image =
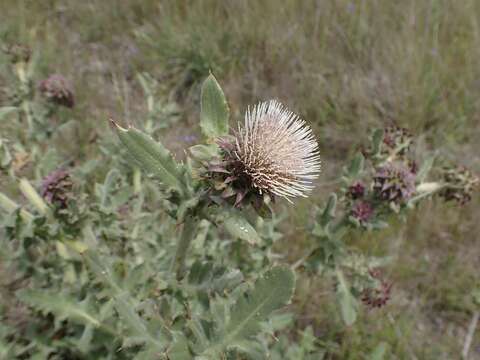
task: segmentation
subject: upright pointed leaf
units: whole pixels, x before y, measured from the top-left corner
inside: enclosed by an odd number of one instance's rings
[[[144,170],[154,175],[166,186],[172,188],[182,194],[184,191],[184,185],[182,179],[182,174],[178,164],[175,162],[170,153],[162,144],[154,140],[146,134],[132,127],[124,128],[114,123],[119,137],[123,145],[126,147],[130,154]]]
[[[224,94],[220,86],[214,76],[210,74],[203,84],[201,92],[201,108],[200,123],[203,134],[209,138],[213,138],[228,134],[228,128],[229,108]]]

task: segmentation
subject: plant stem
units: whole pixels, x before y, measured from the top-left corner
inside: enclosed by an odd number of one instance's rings
[[[177,246],[173,260],[171,264],[171,272],[175,272],[177,280],[179,280],[183,277],[185,270],[185,262],[188,249],[194,236],[194,233],[198,220],[191,216],[187,216],[183,225],[183,229]]]

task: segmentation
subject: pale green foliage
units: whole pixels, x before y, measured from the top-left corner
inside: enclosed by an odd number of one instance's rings
[[[287,267],[278,266],[271,269],[256,281],[253,288],[240,296],[234,306],[221,314],[217,319],[217,335],[212,339],[208,339],[203,335],[198,335],[197,338],[201,350],[197,350],[202,356],[206,356],[207,358],[220,356],[220,354],[228,349],[237,349],[243,352],[249,353],[252,348],[253,344],[246,341],[261,330],[261,322],[267,320],[272,312],[284,306],[290,301],[293,294],[295,283],[294,273]],[[203,334],[202,330],[199,334]]]
[[[87,326],[92,325],[98,328],[101,324],[99,314],[94,311],[92,299],[90,296],[81,301],[63,294],[54,293],[42,290],[23,290],[17,293],[19,299],[45,314],[52,313],[56,316],[57,323],[67,319],[76,321]]]

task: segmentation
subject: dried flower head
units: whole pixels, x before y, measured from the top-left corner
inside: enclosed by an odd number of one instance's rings
[[[440,194],[447,202],[452,200],[458,202],[461,206],[469,202],[475,189],[480,183],[480,179],[468,169],[462,166],[454,169],[448,168],[444,169],[443,178],[447,186]]]
[[[374,176],[374,191],[378,194],[381,199],[394,202],[398,204],[406,202],[414,195],[416,187],[415,186],[415,174],[406,166],[400,163],[395,163],[389,162],[378,168],[376,173]]]
[[[230,193],[237,194],[237,204],[246,194],[251,193],[261,196],[265,194],[281,196],[287,199],[299,196],[304,196],[313,189],[312,181],[317,177],[320,171],[320,159],[317,143],[310,127],[296,115],[290,111],[277,101],[269,101],[258,104],[246,112],[244,124],[239,126],[234,136],[218,139],[217,143],[223,151],[223,158],[221,162],[215,164],[208,170],[224,174],[225,182],[232,184]]]
[[[48,77],[48,78],[40,82],[39,88],[41,92],[45,97],[49,101],[55,104],[71,108],[74,106],[74,96],[71,87],[67,81],[62,75],[55,74]]]
[[[42,182],[41,187],[41,195],[47,202],[60,208],[66,208],[69,197],[71,191],[72,185],[69,174],[65,170],[59,169],[54,171],[45,177]]]

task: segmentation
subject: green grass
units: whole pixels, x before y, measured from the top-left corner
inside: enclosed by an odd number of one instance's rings
[[[259,1],[168,0],[160,1],[53,0],[45,1],[3,0],[0,16],[0,41],[28,43],[39,55],[39,74],[62,73],[73,81],[77,102],[72,118],[77,121],[78,141],[62,148],[62,155],[80,162],[94,157],[99,150],[89,142],[94,134],[109,134],[106,119],[110,116],[123,122],[139,122],[146,116],[146,105],[136,73],[147,72],[158,80],[157,97],[180,104],[181,119],[164,137],[178,148],[178,134],[197,134],[199,84],[211,70],[216,74],[229,99],[235,121],[240,119],[247,104],[270,98],[279,98],[315,126],[323,156],[324,170],[316,199],[300,202],[285,226],[286,238],[282,241],[280,250],[294,260],[303,255],[305,239],[297,238],[295,228],[306,223],[313,203],[326,197],[331,187],[328,182],[336,177],[348,154],[362,141],[373,126],[394,121],[421,136],[419,157],[425,149],[438,148],[442,157],[466,164],[478,172],[480,168],[478,141],[480,134],[480,2],[474,0],[452,1],[445,0],[361,1],[332,0],[322,1],[269,0]],[[331,345],[334,359],[365,359],[381,341],[388,343],[388,359],[459,359],[465,334],[474,306],[470,292],[480,284],[478,275],[480,208],[478,197],[462,210],[427,203],[386,233],[352,239],[350,243],[368,253],[394,256],[388,270],[394,282],[393,302],[383,311],[365,312],[355,326],[347,330],[338,328],[331,286],[320,281],[298,284],[296,305],[303,316],[297,327],[312,325],[321,340]],[[470,358],[480,357],[478,330]],[[8,86],[8,76],[1,71],[0,87]],[[4,92],[0,90],[0,101],[6,101]]]

